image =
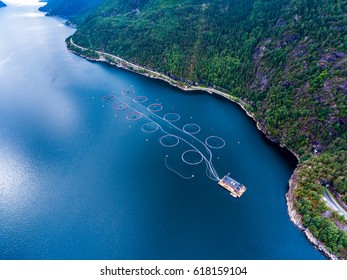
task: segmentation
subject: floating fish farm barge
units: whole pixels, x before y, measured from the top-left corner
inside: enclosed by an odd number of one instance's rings
[[[230,192],[230,196],[231,195],[236,198],[237,198],[241,197],[244,192],[245,192],[247,188],[243,185],[230,177],[229,178],[229,174],[227,175],[226,175],[217,183],[225,189]]]

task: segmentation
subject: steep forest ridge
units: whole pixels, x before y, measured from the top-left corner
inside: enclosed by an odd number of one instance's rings
[[[272,140],[285,146],[296,154],[300,159],[292,185],[294,194],[291,199],[298,213],[296,217],[316,238],[323,242],[328,250],[340,258],[347,258],[347,220],[328,207],[324,201],[325,188],[329,189],[342,204],[347,202],[347,22],[347,0],[184,0],[180,1],[166,0],[106,0],[89,15],[73,36],[73,41],[84,48],[114,54],[131,62],[162,73],[187,85],[197,85],[219,89],[241,99],[247,110],[254,115],[262,131]]]
[[[49,0],[46,4],[39,9],[41,11],[53,16],[56,15],[62,16],[69,19],[73,24],[77,24],[82,23],[92,9],[96,7],[101,4],[105,0],[70,0],[72,1],[64,0]]]

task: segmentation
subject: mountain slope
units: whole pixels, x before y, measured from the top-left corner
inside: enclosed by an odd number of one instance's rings
[[[70,1],[62,0],[48,0],[48,2],[42,7],[38,10],[45,12],[49,15],[56,15],[61,16],[72,19],[80,23],[88,14],[92,9],[101,4],[104,0],[90,0],[86,1],[82,0],[68,0]]]
[[[268,18],[275,18],[281,6],[281,1],[277,1],[270,7],[264,7],[259,11],[255,10],[253,0],[237,1],[230,1],[214,0],[206,4],[205,1],[197,0],[180,1],[178,5],[175,1],[152,0],[148,1],[131,1],[109,0],[93,14],[74,36],[75,40],[86,46],[90,45],[104,51],[120,55],[125,58],[165,73],[169,73],[202,83],[211,82],[224,88],[233,88],[241,79],[228,77],[234,72],[239,74],[239,70],[246,73],[250,68],[246,66],[251,63],[251,57],[246,53],[251,53],[256,45],[256,41],[270,24],[266,21],[256,20],[254,14],[258,13],[257,18],[261,17],[261,13],[266,13]],[[224,75],[225,67],[227,67],[228,73]]]
[[[106,0],[104,4],[91,14],[73,36],[74,42],[84,47],[117,55],[127,60],[156,70],[176,79],[181,79],[188,83],[218,88],[240,98],[248,111],[254,114],[262,130],[271,140],[285,145],[301,158],[296,174],[294,202],[302,223],[335,254],[343,258],[347,258],[347,221],[327,208],[322,199],[324,195],[324,186],[328,186],[342,203],[347,203],[347,63],[347,0],[212,0],[208,1],[194,0],[183,0],[179,2],[170,0]]]

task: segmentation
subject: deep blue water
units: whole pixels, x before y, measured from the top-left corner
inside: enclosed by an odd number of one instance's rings
[[[61,19],[46,17],[37,11],[39,5],[34,2],[22,5],[19,0],[11,0],[7,8],[0,9],[0,259],[324,259],[289,220],[285,199],[289,178],[296,164],[292,156],[266,140],[253,123],[238,106],[219,97],[199,92],[186,93],[157,81],[99,63],[91,63],[66,51],[64,40],[75,31],[64,25]],[[181,140],[177,146],[169,148],[161,145],[157,139],[166,134],[159,130],[153,133],[144,132],[141,128],[147,121],[144,115],[139,121],[126,120],[126,115],[133,110],[115,111],[111,107],[119,101],[102,102],[102,96],[112,93],[118,98],[130,101],[120,92],[126,89],[135,90],[135,96],[144,95],[149,99],[142,104],[160,103],[164,107],[157,115],[162,117],[170,111],[180,115],[180,120],[174,123],[179,129],[189,123],[198,124],[201,130],[193,135],[203,141],[209,136],[216,135],[225,140],[223,149],[211,149],[213,165],[219,177],[230,172],[230,176],[245,184],[248,189],[241,199],[235,199],[206,176],[206,163],[192,166],[182,162],[181,154],[192,148]],[[189,161],[199,161],[201,156],[193,151],[184,158]],[[185,177],[195,176],[190,179],[183,179],[165,166],[165,157],[168,166]],[[163,121],[161,126],[171,133],[179,133]],[[173,144],[177,138],[164,138],[164,144]],[[191,140],[190,136],[180,132],[181,136]]]

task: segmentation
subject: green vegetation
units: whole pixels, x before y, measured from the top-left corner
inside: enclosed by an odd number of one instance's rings
[[[38,10],[45,12],[49,15],[56,15],[63,16],[70,19],[68,21],[79,24],[82,23],[92,9],[101,4],[104,0],[67,0],[69,1],[63,0],[48,0],[48,2],[42,7]]]
[[[180,1],[164,0],[106,0],[103,4],[86,19],[73,36],[74,42],[84,47],[114,54],[134,63],[153,69],[185,83],[218,88],[239,98],[255,116],[264,131],[273,141],[284,144],[300,157],[298,188],[296,192],[296,205],[305,226],[333,252],[343,258],[347,258],[347,247],[346,234],[342,229],[345,222],[335,214],[325,215],[327,208],[321,199],[324,184],[341,195],[341,200],[347,201],[347,148],[347,0],[184,0]]]
[[[297,209],[302,216],[302,221],[305,226],[309,228],[313,235],[317,237],[326,244],[329,249],[335,254],[343,258],[347,258],[346,250],[347,246],[347,234],[338,228],[343,226],[347,229],[347,222],[344,217],[330,211],[326,205],[321,199],[325,187],[334,187],[342,196],[342,200],[347,202],[347,148],[346,139],[339,138],[319,156],[313,156],[302,164],[298,176],[298,186],[295,191],[296,200],[295,205]],[[323,214],[328,213],[328,217]]]

